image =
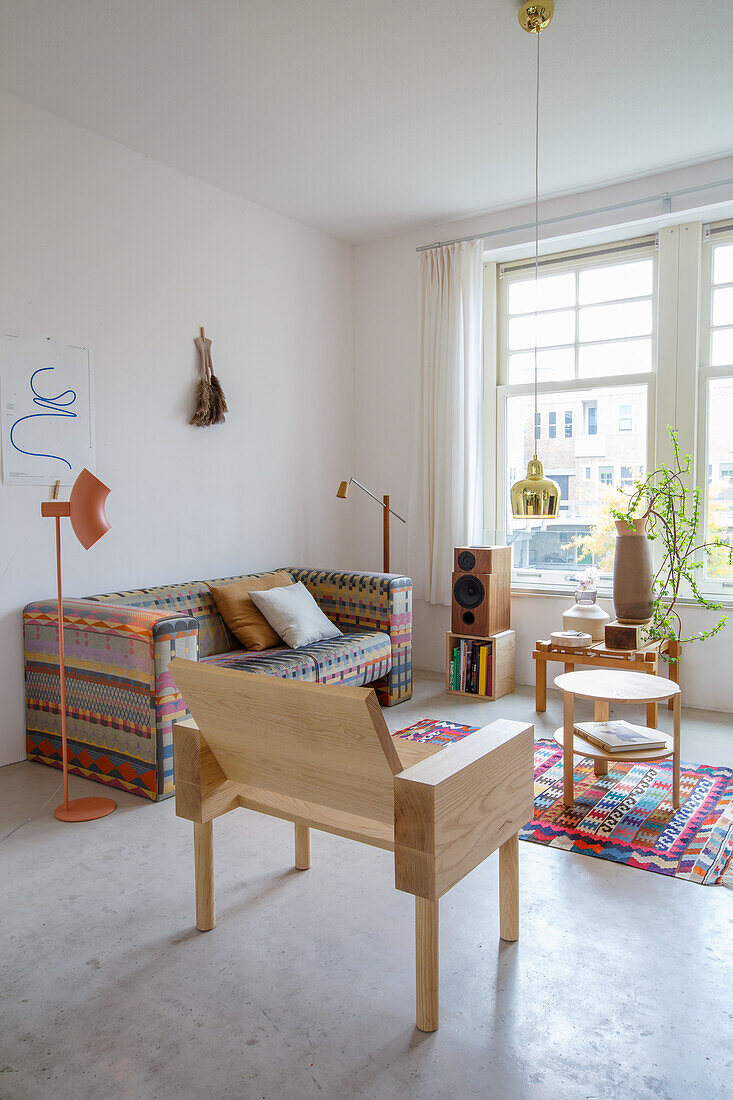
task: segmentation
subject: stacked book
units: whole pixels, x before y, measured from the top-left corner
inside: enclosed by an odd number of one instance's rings
[[[613,721],[576,723],[575,728],[580,735],[592,744],[609,753],[626,751],[663,749],[667,747],[667,739],[656,730],[648,727],[636,725],[622,720]]]
[[[492,696],[492,650],[490,641],[472,641],[464,638],[454,647],[450,667],[450,682],[452,690],[483,696]]]

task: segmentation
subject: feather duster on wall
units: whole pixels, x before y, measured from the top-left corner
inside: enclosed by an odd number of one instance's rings
[[[196,407],[190,422],[193,425],[202,427],[225,422],[225,414],[229,409],[220,383],[213,371],[211,356],[211,340],[205,337],[204,327],[200,327],[200,336],[194,341],[200,356],[200,377],[197,384],[196,397]]]

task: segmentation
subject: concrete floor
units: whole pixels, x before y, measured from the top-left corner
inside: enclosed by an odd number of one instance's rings
[[[292,826],[244,811],[230,814],[214,825],[218,928],[204,935],[194,930],[191,825],[174,817],[173,801],[153,804],[120,793],[115,815],[87,825],[61,825],[51,815],[58,798],[0,847],[3,889],[0,1096],[5,1100],[236,1098],[278,1100],[369,1098],[708,1098],[733,1096],[733,894],[724,888],[707,888],[556,850],[521,844],[521,940],[512,946],[498,940],[496,856],[453,889],[441,903],[441,1028],[430,1036],[414,1030],[413,899],[394,890],[390,854],[323,834],[313,834],[313,867],[306,873],[293,870]],[[533,718],[533,700],[527,688],[494,704],[445,696],[438,676],[421,674],[413,701],[385,712],[391,728],[399,729],[422,717],[445,717],[481,724],[499,716]],[[58,772],[23,762],[0,770],[0,834],[40,806],[58,784]],[[691,710],[684,715],[683,759],[733,764],[733,718]],[[551,731],[561,720],[561,699],[551,694],[548,715],[537,717],[537,731]],[[97,785],[72,778],[72,796],[101,791]]]

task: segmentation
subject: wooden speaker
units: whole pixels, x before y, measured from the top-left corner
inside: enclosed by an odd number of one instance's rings
[[[487,637],[495,633],[510,629],[510,593],[509,574],[453,572],[452,577],[453,589],[451,629],[453,633],[475,637]]]
[[[459,572],[486,574],[511,574],[511,549],[507,546],[497,545],[490,546],[459,547],[454,549],[454,571]]]

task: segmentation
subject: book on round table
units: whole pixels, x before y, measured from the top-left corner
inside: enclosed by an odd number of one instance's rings
[[[576,730],[592,744],[610,753],[638,749],[661,749],[667,747],[667,741],[658,731],[648,727],[636,725],[622,720],[574,723]]]

